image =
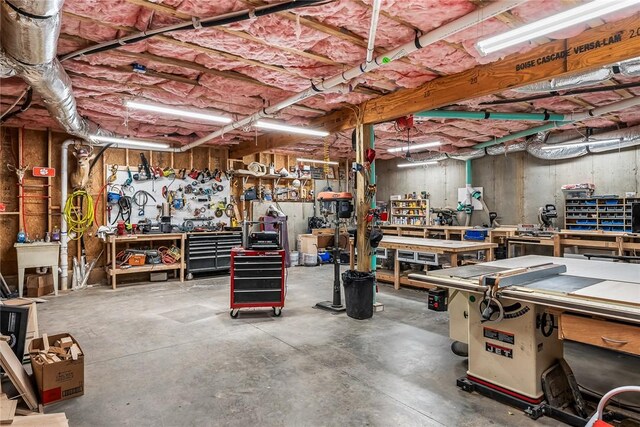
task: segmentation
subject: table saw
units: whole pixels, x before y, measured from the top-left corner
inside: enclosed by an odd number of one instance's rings
[[[452,339],[468,344],[469,365],[466,377],[458,379],[458,385],[468,391],[476,391],[521,408],[535,419],[545,413],[573,425],[583,425],[586,416],[584,404],[576,394],[578,385],[573,384],[574,395],[571,402],[558,397],[552,386],[558,384],[556,368],[560,366],[564,371],[569,390],[574,380],[563,358],[563,340],[566,339],[640,356],[640,265],[539,256],[525,256],[475,265],[411,274],[410,279],[449,289],[448,308],[450,316],[450,335]]]

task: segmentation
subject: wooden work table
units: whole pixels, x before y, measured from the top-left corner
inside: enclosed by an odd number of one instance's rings
[[[484,260],[489,261],[494,259],[493,249],[497,247],[495,243],[420,238],[410,237],[384,236],[378,247],[393,251],[394,259],[394,268],[393,272],[389,272],[380,270],[375,273],[378,280],[392,282],[395,289],[399,289],[401,285],[409,285],[419,287],[429,287],[418,281],[412,281],[406,277],[401,277],[400,264],[398,257],[398,251],[406,250],[409,251],[429,253],[448,256],[452,267],[457,266],[459,255],[466,253],[484,251]],[[351,239],[350,250],[350,266],[353,270],[353,261],[355,257],[353,239]]]
[[[465,231],[475,228],[470,226],[423,226],[401,225],[384,225],[380,227],[384,235],[395,236],[407,236],[427,238],[434,237],[438,237],[450,240],[455,236],[458,240],[462,240]]]
[[[184,282],[185,257],[185,233],[163,233],[161,234],[148,234],[126,235],[121,236],[111,235],[107,236],[107,262],[105,266],[106,273],[111,279],[113,289],[116,289],[116,282],[117,276],[122,274],[145,273],[173,270],[179,270],[179,277],[181,282]],[[179,261],[171,264],[147,264],[139,266],[133,266],[126,268],[121,268],[116,260],[118,252],[117,245],[123,245],[128,248],[131,244],[142,243],[151,243],[153,242],[171,242],[179,247],[181,256]],[[155,248],[164,245],[155,244]]]
[[[640,234],[610,232],[600,231],[580,231],[562,230],[547,237],[514,235],[506,237],[506,242],[508,246],[508,258],[514,257],[516,245],[522,247],[526,245],[530,245],[552,247],[554,257],[562,257],[564,252],[565,247],[573,247],[589,249],[595,249],[615,251],[617,255],[625,255],[625,253],[640,250]]]

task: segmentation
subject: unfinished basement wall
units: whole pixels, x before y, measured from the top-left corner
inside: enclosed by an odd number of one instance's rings
[[[564,227],[564,196],[561,185],[585,182],[595,183],[597,195],[616,194],[622,196],[627,192],[640,192],[640,147],[617,152],[611,152],[589,155],[574,159],[558,161],[541,160],[524,152],[514,153],[507,156],[487,156],[473,161],[473,186],[484,187],[484,198],[490,210],[498,212],[498,221],[504,225],[523,223],[537,223],[538,208],[548,203],[555,204],[558,210],[557,226]],[[398,160],[377,161],[378,175],[378,200],[388,201],[390,195],[418,191],[421,187],[431,193],[431,206],[446,206],[455,207],[457,200],[457,188],[465,186],[464,162],[451,160],[441,162],[442,166],[431,166],[401,169],[397,169]],[[478,225],[489,222],[485,212],[475,212],[471,225]]]
[[[589,155],[573,159],[558,161],[541,160],[525,152],[514,153],[507,156],[487,156],[473,161],[473,185],[484,186],[485,201],[491,210],[497,211],[501,224],[536,223],[538,208],[548,203],[555,204],[559,214],[557,225],[564,228],[564,195],[561,189],[561,185],[586,182],[595,184],[595,194],[601,195],[612,194],[624,196],[626,192],[640,192],[640,147],[616,152],[609,152]],[[489,219],[482,213],[480,220],[485,222]],[[478,218],[474,218],[474,223],[478,223]]]
[[[455,208],[457,204],[457,189],[465,186],[465,166],[464,162],[449,159],[437,165],[406,168],[398,168],[397,163],[406,163],[405,159],[394,159],[390,160],[376,160],[377,184],[377,191],[376,200],[388,202],[391,195],[402,194],[425,191],[430,192],[430,201],[431,207],[450,207]]]
[[[15,282],[17,271],[16,253],[13,245],[19,230],[24,228],[31,239],[44,238],[45,232],[60,226],[61,214],[61,190],[60,169],[61,147],[64,140],[69,137],[65,134],[52,132],[45,130],[35,130],[1,127],[0,134],[0,203],[5,203],[5,211],[0,213],[0,269],[11,284]],[[216,168],[226,169],[228,153],[227,148],[199,147],[185,153],[154,152],[142,150],[108,149],[98,161],[92,171],[88,190],[97,205],[96,217],[97,225],[106,223],[105,200],[96,200],[105,182],[105,165],[116,164],[123,166],[129,165],[135,171],[139,162],[139,153],[143,151],[152,165],[191,169]],[[15,173],[7,169],[7,164],[14,165],[18,163],[31,167],[24,177],[25,189],[24,207],[20,206],[18,195],[18,180]],[[85,240],[87,256],[90,260],[99,255],[103,248],[102,242],[92,235],[94,228],[88,234]],[[31,170],[33,166],[52,167],[56,169],[56,177],[50,179],[33,177]],[[103,254],[89,280],[90,284],[97,283],[105,278],[103,267],[105,258]],[[79,241],[71,241],[69,245],[69,265],[80,249]],[[76,163],[74,155],[69,154],[70,173],[74,171]]]

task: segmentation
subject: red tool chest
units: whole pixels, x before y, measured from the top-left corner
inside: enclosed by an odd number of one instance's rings
[[[231,250],[230,316],[234,318],[238,316],[239,308],[272,307],[274,315],[279,316],[284,305],[285,295],[285,250],[250,250],[238,247]]]

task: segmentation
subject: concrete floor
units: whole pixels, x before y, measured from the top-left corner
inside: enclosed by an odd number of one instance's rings
[[[268,313],[242,312],[237,320],[229,318],[229,277],[188,281],[124,286],[115,291],[107,287],[96,287],[54,298],[39,306],[40,331],[51,333],[70,332],[85,350],[85,396],[46,407],[48,412],[65,411],[72,426],[245,426],[249,424],[299,426],[337,425],[422,426],[547,426],[559,424],[551,419],[532,421],[521,412],[478,395],[465,393],[455,386],[455,380],[466,372],[466,360],[451,354],[446,313],[427,311],[424,292],[382,286],[378,299],[386,306],[370,320],[359,321],[313,309],[314,303],[331,297],[332,266],[290,268],[286,308],[278,319]],[[611,385],[640,384],[640,359],[580,346],[567,345],[568,358],[582,383],[606,391],[612,378],[622,376],[626,380]],[[605,370],[593,376],[593,365]]]

